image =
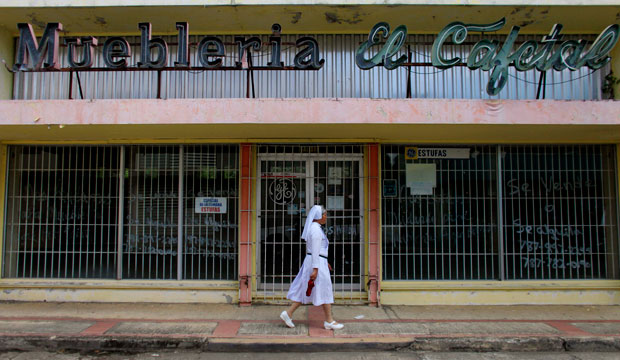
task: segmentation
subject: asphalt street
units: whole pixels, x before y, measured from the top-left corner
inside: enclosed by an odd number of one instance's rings
[[[610,352],[583,353],[517,352],[485,353],[465,352],[352,352],[324,353],[320,352],[314,353],[214,353],[174,351],[170,352],[150,352],[139,354],[113,354],[103,353],[83,355],[76,353],[72,354],[48,352],[14,352],[0,353],[0,360],[99,360],[103,359],[116,360],[152,360],[156,359],[167,360],[195,360],[199,359],[216,360],[282,360],[286,359],[305,360],[323,360],[331,358],[336,358],[340,360],[372,360],[385,359],[396,360],[400,359],[415,360],[615,360],[620,359],[620,353]]]

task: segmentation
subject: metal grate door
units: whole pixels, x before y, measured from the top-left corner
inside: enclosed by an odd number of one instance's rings
[[[328,261],[334,269],[332,275],[336,302],[357,302],[364,301],[367,295],[364,291],[363,202],[363,171],[361,154],[288,154],[282,155],[264,154],[259,156],[258,165],[259,181],[257,235],[257,290],[254,295],[257,300],[275,302],[284,300],[289,287],[297,274],[306,254],[306,243],[300,238],[307,210],[314,204],[324,205],[328,211],[328,221],[323,228],[330,242]]]

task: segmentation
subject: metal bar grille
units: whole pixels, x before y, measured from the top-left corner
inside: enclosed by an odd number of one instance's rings
[[[125,161],[127,172],[125,183],[126,202],[123,259],[124,278],[135,279],[176,279],[178,255],[177,246],[178,239],[177,218],[178,213],[179,147],[175,146],[138,146],[129,148]]]
[[[481,146],[468,147],[470,157],[463,159],[425,158],[407,160],[405,154],[407,146],[383,145],[382,150],[382,171],[383,191],[382,196],[383,280],[486,280],[499,278],[497,227],[496,174],[495,147]],[[418,187],[416,176],[423,173],[435,175],[435,184],[430,184],[423,188]]]
[[[116,240],[117,222],[119,148],[103,146],[73,147],[67,146],[11,146],[9,153],[8,187],[3,276],[9,278],[116,278]]]
[[[504,227],[506,279],[618,279],[616,168],[615,147],[602,145],[583,146],[524,146],[504,147],[502,154]]]
[[[325,206],[328,210],[328,220],[324,230],[330,242],[328,260],[333,267],[332,280],[336,302],[365,302],[367,297],[363,282],[364,271],[363,200],[363,148],[358,145],[263,145],[258,147],[258,168],[259,188],[257,208],[258,222],[257,257],[258,261],[257,282],[258,288],[254,295],[255,300],[275,302],[284,300],[289,287],[299,270],[306,256],[305,242],[300,238],[307,209],[316,204]]]
[[[126,159],[128,171],[125,188],[127,195],[125,243],[123,258],[125,278],[153,279],[232,280],[237,278],[238,145],[205,145],[201,146],[132,146]],[[179,204],[179,199],[183,199],[183,204]],[[178,241],[180,233],[183,241]]]
[[[11,146],[9,151],[4,256],[3,276],[9,278],[200,279],[232,280],[237,279],[238,145],[206,145],[197,146]],[[215,200],[224,205],[211,204],[205,213],[195,205],[200,198],[204,201]],[[178,242],[178,232],[183,233],[184,241]]]
[[[517,72],[513,67],[508,68],[509,81],[498,96],[491,97],[485,91],[489,73],[460,66],[442,70],[428,65],[400,68],[391,72],[380,66],[366,71],[356,67],[354,57],[359,44],[367,40],[368,35],[347,35],[319,34],[314,36],[318,42],[322,59],[326,60],[323,68],[318,71],[255,71],[255,84],[257,98],[407,98],[406,80],[409,70],[412,76],[412,98],[477,99],[536,99],[538,71]],[[233,71],[161,71],[161,98],[244,98],[246,94],[245,70]],[[120,72],[77,72],[81,80],[84,99],[121,99],[158,98],[157,71],[141,72],[132,71]],[[611,69],[609,65],[594,73],[586,67],[576,70],[550,71],[544,88],[547,99],[570,100],[599,100],[603,98],[600,85]],[[71,91],[69,87],[71,73],[15,73],[13,99],[68,99],[69,93],[78,94],[78,82],[73,82]],[[481,34],[471,33],[463,45],[446,44],[441,48],[446,58],[460,57],[466,60],[474,42],[484,38],[504,43],[505,35]],[[430,63],[430,52],[435,35],[408,35],[408,43],[412,51],[412,62],[422,64]],[[293,45],[300,35],[282,35],[282,61],[287,65],[291,65],[298,49]],[[256,66],[266,66],[271,57],[268,35],[259,35],[264,45],[261,50],[252,53],[252,63]],[[238,57],[233,35],[219,36],[226,45],[226,56],[223,60],[225,66],[233,66]],[[140,37],[126,37],[133,47],[132,56],[126,60],[132,66],[139,62]],[[163,37],[169,45],[168,65],[176,61],[176,37]],[[199,64],[195,48],[203,36],[191,36],[191,65]],[[95,48],[94,67],[104,67],[101,46]],[[60,47],[59,60],[62,67],[67,67],[67,47]],[[527,40],[540,41],[541,35],[525,35],[519,37],[516,46]],[[593,35],[566,35],[564,39],[587,39],[591,45]],[[380,47],[373,47],[367,56],[372,56]],[[397,56],[406,55],[407,44]],[[102,36],[98,43],[106,42]]]
[[[620,276],[618,268],[618,232],[616,154],[614,146],[596,145],[572,146],[501,146],[497,148],[487,146],[469,147],[471,153],[468,159],[405,159],[406,146],[387,145],[382,147],[383,211],[383,272],[385,280],[487,280],[616,279]],[[434,163],[431,169],[436,175],[436,184],[431,192],[422,195],[408,175],[429,170],[415,165]]]
[[[236,280],[238,271],[237,259],[238,255],[238,209],[239,197],[238,190],[239,182],[238,145],[197,145],[195,146],[185,146],[184,195],[184,245],[183,278],[192,279]],[[201,200],[210,206],[206,209],[200,209],[197,203]],[[213,206],[216,201],[224,206]]]

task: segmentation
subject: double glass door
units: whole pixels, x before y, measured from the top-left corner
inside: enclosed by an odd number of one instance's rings
[[[362,156],[315,157],[296,155],[288,157],[268,155],[258,157],[260,184],[258,195],[257,272],[258,288],[259,292],[276,294],[288,290],[290,284],[297,274],[306,254],[305,241],[300,238],[306,218],[307,211],[314,205],[322,205],[328,209],[327,223],[322,227],[330,242],[328,260],[333,269],[332,278],[335,292],[361,291],[363,273],[363,211]]]

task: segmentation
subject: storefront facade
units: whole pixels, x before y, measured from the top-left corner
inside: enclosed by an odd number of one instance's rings
[[[611,72],[620,73],[620,55],[613,31],[604,44],[605,30],[614,27],[609,4],[578,5],[568,1],[544,7],[521,2],[499,6],[490,1],[474,6],[397,3],[389,6],[364,4],[197,6],[181,1],[165,6],[144,3],[73,8],[70,0],[65,5],[35,9],[37,24],[17,2],[6,9],[1,55],[15,59],[2,74],[4,100],[0,100],[1,269],[2,300],[281,303],[305,255],[305,245],[299,237],[306,209],[320,203],[329,209],[328,234],[336,303],[349,304],[620,304],[619,213],[620,104],[607,98],[620,92]],[[538,43],[541,49],[551,37],[576,49],[580,40],[612,49],[580,64],[563,51],[545,72],[511,68],[489,80],[493,68],[484,69],[485,49],[467,66],[440,62],[465,58],[482,46],[499,52],[514,34],[512,52],[524,44]],[[57,69],[44,69],[52,58],[41,56],[42,70],[33,68],[34,59],[18,23],[35,23],[37,43],[52,23],[64,23],[58,39]],[[466,41],[437,43],[453,20],[466,24],[487,24],[487,32],[470,29]],[[370,33],[382,21],[389,23],[382,43],[373,45]],[[553,23],[564,23],[565,36],[560,38]],[[88,41],[92,46],[90,67],[86,63]],[[120,59],[127,65],[110,69]],[[218,19],[206,23],[198,17]]]

